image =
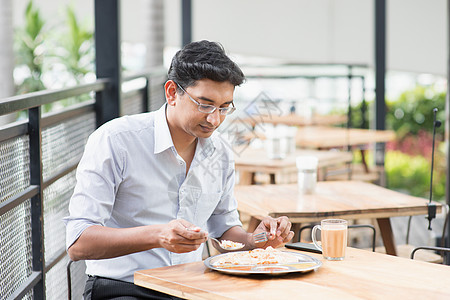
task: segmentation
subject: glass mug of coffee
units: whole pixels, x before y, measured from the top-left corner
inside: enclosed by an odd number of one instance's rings
[[[321,250],[325,259],[330,260],[343,260],[345,256],[345,252],[347,245],[347,221],[340,219],[327,219],[321,221],[321,225],[315,225],[311,233],[313,242],[316,247]],[[321,230],[321,236],[322,246],[318,245],[316,238],[316,234],[317,230]]]

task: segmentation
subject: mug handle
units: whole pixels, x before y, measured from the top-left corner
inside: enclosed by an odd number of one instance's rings
[[[318,230],[322,230],[321,227],[321,225],[315,225],[312,230],[311,234],[312,240],[316,248],[317,248],[322,251],[323,251],[321,246],[317,243],[316,236],[317,229]]]

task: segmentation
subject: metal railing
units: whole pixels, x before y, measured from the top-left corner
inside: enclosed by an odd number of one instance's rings
[[[62,299],[66,297],[67,291],[66,274],[65,269],[68,259],[65,249],[65,227],[61,219],[68,214],[68,205],[75,183],[75,171],[82,154],[87,138],[98,126],[108,120],[100,120],[98,110],[103,109],[95,99],[101,98],[111,83],[108,79],[100,79],[95,82],[53,91],[48,90],[7,98],[0,101],[0,115],[24,111],[28,113],[28,119],[15,122],[0,128],[0,169],[1,173],[0,190],[0,256],[1,260],[0,277],[0,294],[2,299]],[[141,84],[120,94],[118,104],[110,103],[121,108],[118,116],[153,110],[164,102],[163,85],[166,79],[164,68],[158,68],[154,73],[147,72],[124,77],[123,85],[137,79],[141,79]],[[73,97],[77,97],[89,94],[88,100],[51,113],[43,114],[43,106]],[[84,268],[79,268],[72,277],[78,277],[77,294],[84,283]],[[109,103],[103,96],[102,105]]]

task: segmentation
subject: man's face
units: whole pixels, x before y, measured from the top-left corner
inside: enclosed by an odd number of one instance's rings
[[[177,103],[175,107],[178,126],[185,132],[190,135],[195,137],[206,138],[210,137],[212,134],[220,125],[224,120],[226,116],[221,114],[218,109],[219,108],[231,106],[233,100],[234,86],[229,82],[218,82],[208,79],[204,79],[197,81],[195,85],[186,88],[182,87],[187,93],[177,93]],[[209,113],[200,112],[196,103],[189,98],[189,95],[196,101],[201,104],[213,105],[217,108],[213,113],[207,114]]]

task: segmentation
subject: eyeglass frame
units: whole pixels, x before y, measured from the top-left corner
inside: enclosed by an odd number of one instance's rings
[[[236,109],[235,105],[234,107],[234,102],[231,102],[231,106],[220,108],[217,107],[213,105],[205,104],[200,103],[193,98],[180,84],[176,83],[177,86],[185,93],[186,93],[189,98],[193,103],[197,104],[197,108],[199,112],[205,113],[207,114],[211,114],[218,110],[220,115],[229,115],[233,113]],[[200,110],[201,107],[212,108],[211,111],[208,112]]]

